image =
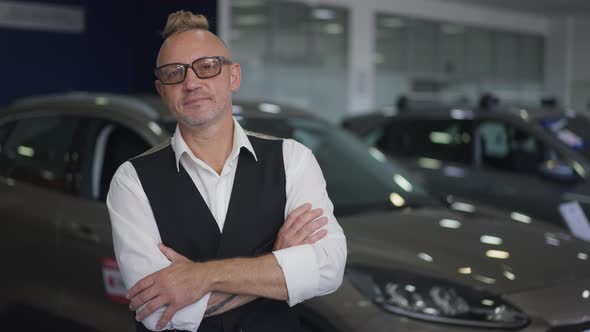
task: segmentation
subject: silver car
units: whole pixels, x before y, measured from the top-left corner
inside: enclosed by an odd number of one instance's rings
[[[508,108],[488,109],[469,109],[446,107],[435,107],[426,109],[417,108],[403,112],[377,112],[348,118],[343,122],[343,126],[360,136],[369,144],[374,146],[423,177],[429,192],[441,195],[452,195],[456,197],[468,197],[472,200],[512,211],[521,215],[539,218],[568,230],[577,237],[590,241],[590,183],[588,179],[590,172],[590,118],[582,113],[565,112],[555,109]]]
[[[247,130],[296,139],[313,150],[323,170],[339,222],[347,234],[349,254],[344,282],[338,292],[308,301],[298,307],[306,331],[556,331],[590,331],[590,244],[574,239],[559,228],[529,219],[510,219],[507,212],[458,201],[440,202],[430,197],[408,173],[375,149],[366,146],[347,133],[306,113],[270,103],[235,102],[234,115]],[[9,308],[22,305],[78,323],[96,331],[133,331],[133,317],[122,298],[125,291],[113,254],[109,219],[104,200],[112,174],[122,162],[167,139],[175,125],[157,98],[75,93],[25,99],[0,112],[0,219],[2,223],[0,258],[6,267],[0,275],[0,306]]]

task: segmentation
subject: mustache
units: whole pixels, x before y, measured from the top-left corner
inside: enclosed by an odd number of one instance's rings
[[[183,103],[187,103],[193,101],[201,99],[209,99],[214,100],[214,95],[207,93],[201,93],[197,94],[193,94],[185,96],[182,101]]]

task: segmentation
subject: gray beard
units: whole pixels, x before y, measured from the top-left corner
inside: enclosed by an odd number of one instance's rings
[[[187,127],[196,128],[202,127],[214,122],[219,119],[223,116],[223,112],[218,110],[213,111],[208,116],[196,119],[182,114],[178,114],[177,120]]]

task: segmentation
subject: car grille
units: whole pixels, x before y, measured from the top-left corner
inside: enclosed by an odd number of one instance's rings
[[[582,323],[573,325],[561,326],[552,328],[546,332],[579,332],[590,331],[590,322],[584,322],[586,323]]]

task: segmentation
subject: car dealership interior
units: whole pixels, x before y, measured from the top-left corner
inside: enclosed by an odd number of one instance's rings
[[[0,253],[5,268],[0,276],[0,330],[39,331],[243,331],[358,332],[362,331],[461,332],[590,332],[590,41],[590,2],[586,0],[133,0],[0,0],[0,34],[4,79],[0,101]],[[181,27],[169,34],[169,14],[182,10],[206,16],[209,28]],[[233,283],[213,282],[213,266]],[[191,278],[172,278],[191,271]]]

